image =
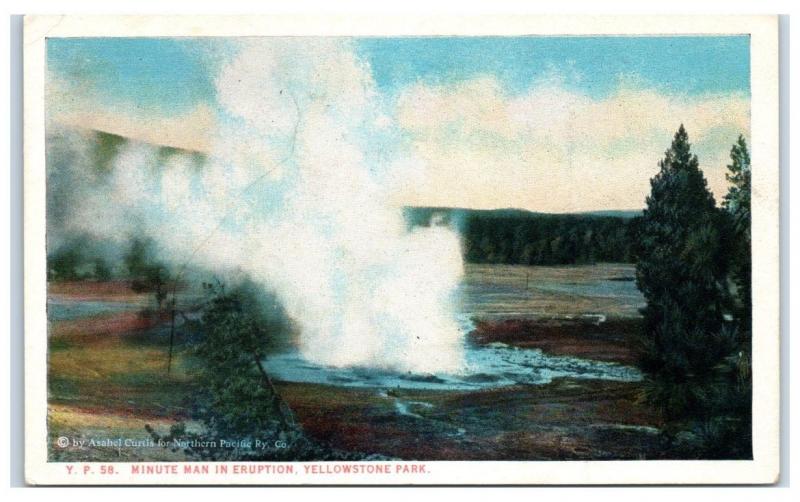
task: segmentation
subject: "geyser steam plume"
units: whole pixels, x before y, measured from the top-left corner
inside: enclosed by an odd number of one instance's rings
[[[213,148],[201,170],[186,156],[170,156],[162,170],[152,168],[158,161],[153,148],[129,143],[119,154],[103,192],[94,189],[76,197],[69,230],[88,231],[98,236],[123,238],[136,225],[156,241],[166,257],[177,264],[191,255],[194,262],[214,270],[239,269],[274,291],[300,329],[300,349],[304,357],[316,363],[337,366],[365,366],[415,372],[458,372],[463,366],[462,334],[456,321],[453,295],[463,271],[459,238],[452,229],[438,225],[408,230],[400,202],[392,199],[398,183],[413,182],[416,161],[402,149],[400,138],[376,91],[369,68],[345,41],[330,39],[273,39],[240,43],[217,77],[217,124]]]

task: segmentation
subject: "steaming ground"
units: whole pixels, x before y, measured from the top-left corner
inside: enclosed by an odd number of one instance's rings
[[[537,348],[527,348],[499,342],[480,344],[470,342],[467,335],[476,329],[472,319],[551,318],[554,312],[564,320],[579,319],[587,326],[603,324],[607,316],[634,317],[644,301],[632,280],[622,281],[632,273],[630,266],[607,264],[587,267],[543,267],[535,268],[495,265],[471,265],[459,288],[459,329],[463,335],[464,365],[457,371],[405,372],[365,365],[337,366],[321,363],[306,357],[300,349],[273,355],[265,361],[265,366],[275,378],[284,382],[309,383],[360,388],[375,388],[385,392],[393,389],[474,390],[517,385],[545,385],[558,378],[593,379],[634,383],[642,378],[637,369],[617,362],[607,362],[574,356],[548,354]],[[51,295],[48,300],[48,318],[53,322],[136,310],[153,306],[150,295],[134,301],[103,301]],[[533,285],[528,279],[531,273],[537,278]],[[603,314],[586,314],[600,309]],[[162,336],[167,336],[168,330],[164,327]]]
[[[299,350],[273,355],[264,362],[273,377],[286,382],[326,384],[339,386],[383,389],[473,390],[523,384],[530,385],[548,384],[556,378],[569,377],[583,379],[597,379],[615,381],[639,381],[642,375],[634,368],[618,364],[566,356],[547,355],[538,349],[526,349],[497,342],[484,345],[478,345],[464,341],[465,364],[459,372],[411,373],[371,368],[367,366],[339,367],[318,364],[306,358]],[[48,320],[62,321],[122,312],[134,312],[150,306],[151,301],[148,297],[143,302],[119,301],[98,301],[52,297],[48,301]],[[465,337],[475,328],[471,319],[477,312],[459,314],[460,328]],[[518,291],[509,290],[504,293],[503,303],[508,306],[525,301],[525,295]],[[496,307],[483,303],[481,316],[489,315]],[[465,307],[475,308],[475,298],[465,302]],[[481,297],[481,292],[473,289],[469,296]],[[555,289],[558,284],[547,283],[547,289]],[[167,336],[168,329],[163,328],[163,336]],[[398,412],[403,414],[402,401]],[[623,292],[617,299],[625,297]]]

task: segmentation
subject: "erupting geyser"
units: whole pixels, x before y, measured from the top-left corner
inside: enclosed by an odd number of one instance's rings
[[[188,156],[171,156],[162,170],[152,169],[158,159],[153,147],[130,143],[118,155],[104,194],[95,189],[75,198],[78,212],[70,221],[71,229],[109,237],[110,230],[122,240],[135,226],[157,242],[165,258],[177,264],[191,256],[194,263],[215,270],[241,270],[275,292],[301,331],[300,350],[304,358],[321,365],[377,367],[405,372],[444,373],[463,370],[463,335],[457,323],[453,295],[463,272],[459,238],[455,231],[441,224],[409,230],[402,214],[402,201],[396,200],[398,183],[412,183],[416,162],[405,150],[386,104],[377,99],[370,70],[344,41],[331,39],[297,40],[272,38],[266,41],[250,40],[237,45],[229,61],[222,65],[216,83],[217,92],[215,138],[203,169],[197,169]]]

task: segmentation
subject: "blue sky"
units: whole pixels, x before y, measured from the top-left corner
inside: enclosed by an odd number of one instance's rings
[[[149,38],[58,38],[48,39],[47,50],[48,69],[67,81],[77,80],[87,83],[96,91],[95,97],[107,104],[122,103],[131,103],[151,109],[170,108],[179,113],[194,106],[199,102],[211,102],[214,98],[214,89],[211,69],[202,51],[196,50],[200,43],[186,40]]]
[[[355,40],[356,51],[369,63],[378,88],[392,96],[413,82],[442,85],[490,74],[502,82],[510,93],[520,93],[539,83],[555,80],[565,88],[596,98],[604,97],[615,90],[621,80],[667,93],[693,95],[708,93],[749,92],[749,36],[705,37],[620,37],[484,37],[368,38]],[[215,54],[225,51],[225,40],[210,42],[206,39],[109,38],[48,39],[48,66],[62,78],[83,80],[95,90],[96,98],[108,104],[129,103],[149,109],[180,112],[200,103],[214,101]]]
[[[594,97],[607,96],[616,86],[622,76],[661,90],[689,94],[736,91],[749,92],[749,37],[491,37],[487,38],[434,38],[362,39],[358,41],[359,50],[369,60],[378,85],[387,89],[403,86],[417,79],[432,83],[448,83],[487,73],[496,75],[511,92],[521,92],[546,79],[559,78],[564,85]]]

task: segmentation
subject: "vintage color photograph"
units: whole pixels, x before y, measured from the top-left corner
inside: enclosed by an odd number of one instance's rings
[[[750,35],[327,37],[52,37],[46,39],[47,462],[505,460],[752,460],[751,143],[751,76]]]

